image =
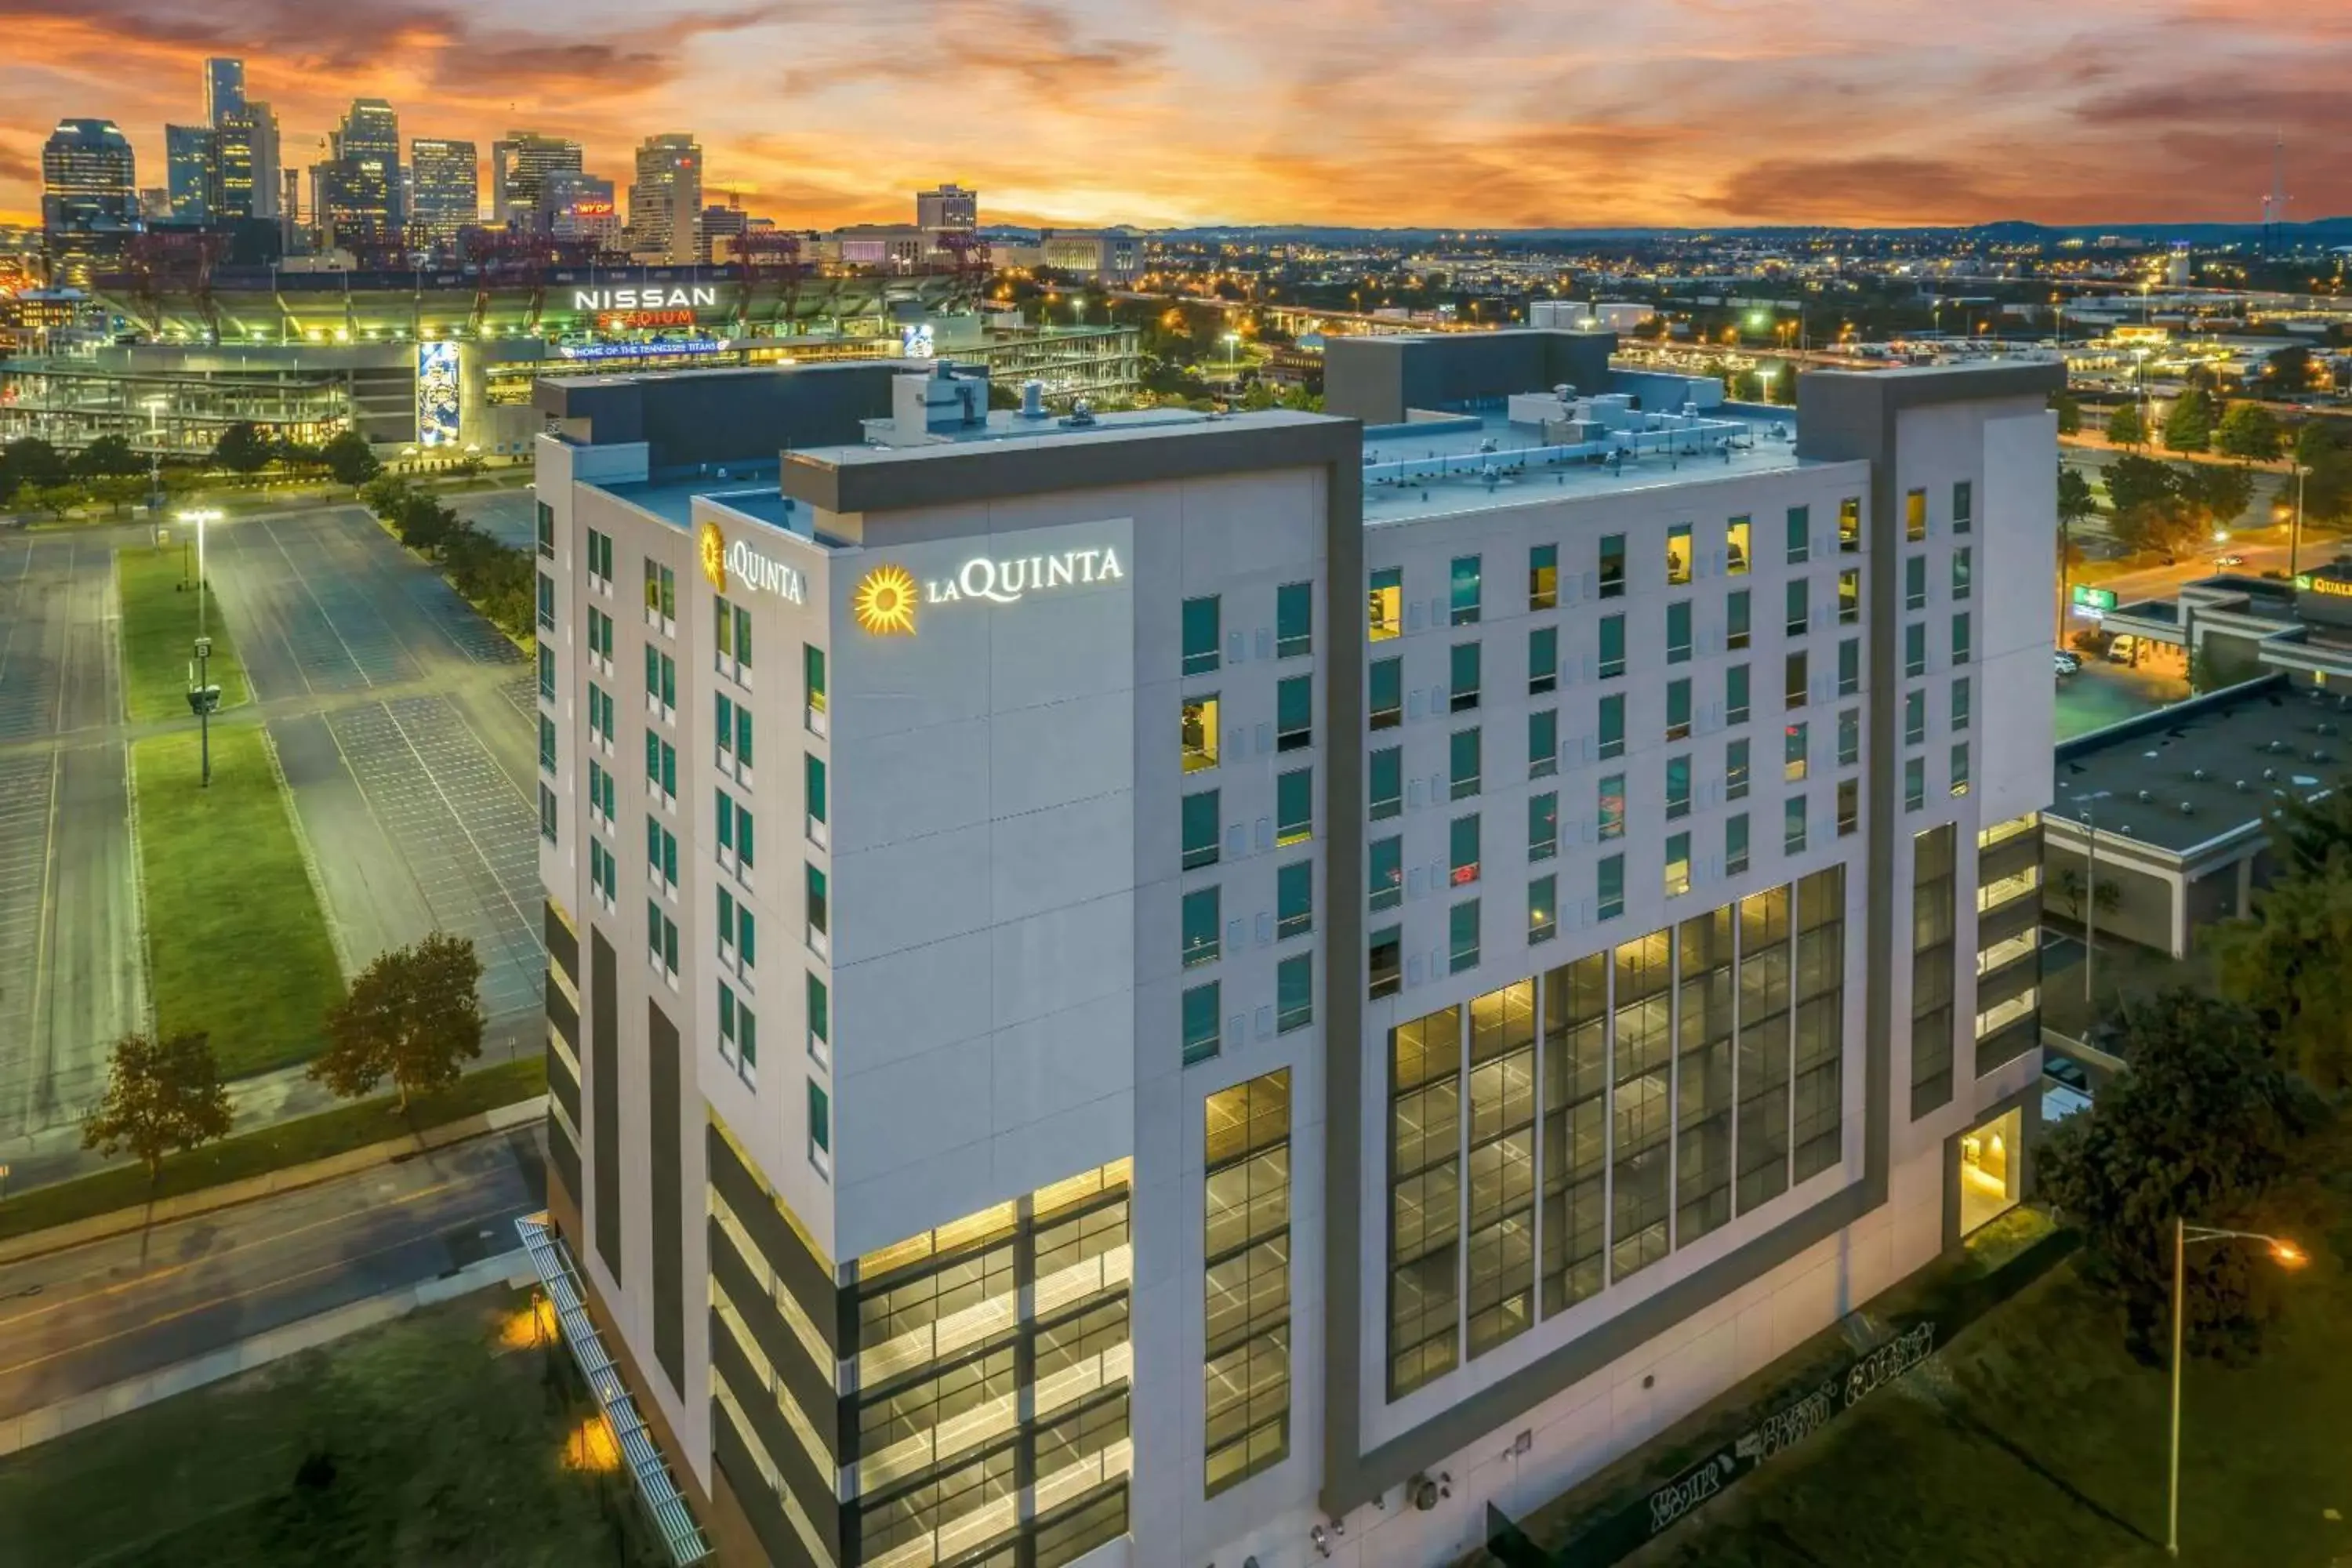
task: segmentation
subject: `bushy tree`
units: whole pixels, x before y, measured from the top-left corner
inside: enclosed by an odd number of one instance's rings
[[[21,437],[0,448],[0,500],[7,500],[21,489],[54,486],[65,482],[69,476],[66,462],[50,443],[38,437]]]
[[[323,445],[320,453],[321,462],[336,483],[354,487],[362,486],[380,474],[383,467],[363,436],[355,430],[341,431]]]
[[[2105,427],[2105,437],[2111,445],[2126,447],[2137,447],[2144,444],[2147,437],[2144,425],[2137,404],[2126,403],[2119,406],[2108,416]]]
[[[258,472],[272,461],[276,454],[272,444],[255,424],[240,421],[224,428],[215,444],[214,460],[220,467],[233,473],[248,474]]]
[[[2243,514],[2252,497],[2252,471],[2242,465],[2208,464],[2187,465],[2177,476],[2178,492],[2182,502],[2199,515],[2208,529],[2228,528]]]
[[[2197,551],[2210,532],[2199,512],[2177,499],[2145,502],[2117,511],[2110,529],[2117,541],[2135,552],[2158,553],[2168,564]]]
[[[349,994],[331,1010],[327,1020],[328,1047],[311,1065],[308,1075],[346,1098],[362,1097],[389,1077],[398,1091],[398,1109],[404,1111],[413,1094],[448,1087],[463,1074],[462,1063],[480,1057],[483,1019],[477,990],[483,969],[470,940],[436,931],[413,945],[383,952],[353,979]]]
[[[2176,451],[2205,451],[2210,444],[2215,416],[2211,394],[2200,386],[2191,385],[2175,400],[2166,416],[2163,434],[2166,447]]]
[[[408,489],[402,496],[390,520],[403,542],[415,549],[430,553],[443,551],[456,531],[465,526],[453,510],[436,502],[428,493]]]
[[[2276,1047],[2311,1082],[2331,1091],[2352,1082],[2352,858],[2338,849],[2319,872],[2280,877],[2256,898],[2253,914],[2224,922],[2202,937],[2212,948],[2224,993],[2252,1010],[2270,1032]]]
[[[2176,466],[2153,458],[2127,454],[2106,466],[2104,476],[2112,505],[2118,513],[2153,502],[2171,501],[2179,494],[2180,471]]]
[[[133,451],[127,438],[118,435],[108,435],[98,438],[73,455],[68,466],[72,478],[85,480],[114,476],[145,475],[149,463]]]
[[[110,1156],[125,1151],[141,1159],[153,1183],[168,1152],[188,1151],[226,1135],[233,1115],[206,1034],[187,1032],[159,1042],[136,1032],[123,1037],[113,1046],[107,1092],[84,1118],[82,1146]]]
[[[377,517],[387,520],[394,519],[410,491],[407,482],[397,475],[381,473],[361,485],[357,498]]]
[[[2068,436],[2079,434],[2083,424],[2081,403],[2070,391],[2062,390],[2051,395],[2050,405],[2057,416],[2056,425],[2058,435]]]
[[[2182,988],[2126,1002],[2097,1035],[2098,1044],[2126,1059],[2129,1068],[2105,1084],[2089,1109],[2058,1125],[2036,1156],[2041,1191],[2084,1236],[2087,1277],[2112,1294],[2125,1312],[2126,1343],[2141,1359],[2155,1362],[2168,1341],[2174,1222],[2263,1230],[2264,1199],[2291,1170],[2295,1144],[2322,1115],[2316,1098],[2271,1058],[2257,1018],[2239,1006]],[[2267,1265],[2252,1264],[2242,1247],[2209,1247],[2191,1251],[2186,1278],[2188,1342],[2196,1354],[2242,1354],[2252,1350],[2274,1306]]]
[[[2214,431],[2214,449],[2225,455],[2251,461],[2266,461],[2277,458],[2282,448],[2284,437],[2280,424],[2269,409],[2255,402],[2240,402],[2229,404]]]

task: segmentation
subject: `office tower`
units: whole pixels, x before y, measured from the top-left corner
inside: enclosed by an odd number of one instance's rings
[[[751,225],[750,216],[740,207],[716,205],[703,207],[698,221],[697,259],[707,263],[732,258],[732,243],[749,232]]]
[[[1363,1563],[1443,1563],[1485,1539],[1484,1499],[1521,1511],[1611,1463],[1947,1250],[2019,1197],[2039,1121],[2038,816],[2050,795],[2046,582],[2053,557],[2055,363],[1808,374],[1794,414],[1732,411],[1711,379],[1612,370],[1607,332],[1335,339],[1324,416],[1146,412],[1072,422],[988,408],[987,387],[950,367],[838,366],[541,383],[539,406],[565,431],[539,443],[541,869],[548,898],[551,1217],[668,1473],[714,1545],[748,1562],[1066,1563],[1111,1541],[1137,1568],[1314,1561],[1312,1540]]]
[[[582,171],[583,158],[580,142],[528,131],[509,131],[506,138],[493,143],[494,217],[499,223],[529,228],[537,223],[542,181],[550,173]]]
[[[223,118],[217,128],[217,216],[229,219],[277,217],[280,174],[279,128],[268,102],[251,101]]]
[[[244,111],[247,107],[244,64],[240,58],[211,58],[205,61],[205,117],[207,123],[218,128],[229,116]]]
[[[551,170],[542,177],[532,225],[537,231],[560,239],[593,239],[604,250],[618,249],[622,225],[613,181],[573,170]]]
[[[331,163],[342,166],[335,178],[343,196],[340,222],[372,225],[381,232],[397,233],[404,223],[398,116],[383,99],[355,99],[340,126],[331,136]]]
[[[173,221],[173,216],[171,194],[168,186],[161,187],[142,187],[138,193],[137,204],[142,221],[150,225]]]
[[[917,227],[930,231],[974,228],[977,223],[977,194],[951,183],[917,194]]]
[[[414,184],[413,225],[435,245],[446,246],[454,243],[460,229],[479,225],[479,168],[476,144],[470,141],[417,138],[411,142],[411,165]]]
[[[632,254],[641,260],[658,263],[691,263],[698,258],[698,246],[695,227],[702,205],[702,152],[690,134],[675,132],[648,137],[635,151],[635,177],[628,192],[628,218]]]
[[[286,167],[280,173],[277,216],[284,230],[286,242],[289,249],[295,248],[302,220],[301,185],[303,174],[299,168]]]
[[[222,206],[219,131],[212,126],[165,125],[168,205],[171,222],[203,225],[215,219]]]
[[[85,278],[94,262],[119,256],[128,237],[138,228],[140,214],[133,149],[114,121],[89,117],[60,120],[43,146],[43,225],[46,243],[54,265],[70,278]]]

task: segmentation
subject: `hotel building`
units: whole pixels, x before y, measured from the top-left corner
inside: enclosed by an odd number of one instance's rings
[[[1714,382],[1611,371],[1609,334],[1548,331],[1334,342],[1326,415],[990,412],[985,384],[944,364],[876,364],[546,381],[540,387],[541,865],[548,896],[551,1227],[641,1448],[681,1555],[849,1568],[1438,1564],[1483,1542],[1486,1503],[1522,1511],[1621,1456],[1932,1258],[2018,1197],[2036,1123],[2039,812],[2051,796],[2047,593],[2054,530],[2053,365],[1810,374],[1795,410],[1726,406]]]

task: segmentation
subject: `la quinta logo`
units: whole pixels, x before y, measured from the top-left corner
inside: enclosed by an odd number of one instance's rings
[[[1032,594],[1080,585],[1123,582],[1127,575],[1114,548],[1102,547],[1015,558],[975,557],[963,562],[952,574],[919,583],[908,570],[892,563],[876,566],[866,574],[852,595],[852,615],[861,629],[873,636],[914,636],[918,606],[941,606],[976,599],[1000,605],[1016,605]]]
[[[721,531],[715,522],[705,521],[699,524],[698,540],[700,566],[703,574],[715,591],[723,594],[726,588],[726,543]]]
[[[875,637],[915,635],[918,586],[912,575],[900,566],[886,563],[868,571],[854,593],[853,614],[861,629]]]

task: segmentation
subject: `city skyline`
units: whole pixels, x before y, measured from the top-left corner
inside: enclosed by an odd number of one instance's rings
[[[2352,62],[2352,20],[2336,5],[2286,0],[2249,17],[2224,0],[2166,0],[2053,11],[2002,0],[1974,12],[1969,39],[1951,42],[1948,13],[1909,0],[1854,11],[1817,3],[1759,10],[1714,0],[1532,15],[1469,7],[1402,13],[1352,0],[1320,0],[1286,11],[1278,35],[1250,7],[1213,0],[1149,25],[1116,5],[1000,1],[579,7],[552,28],[509,0],[457,13],[412,0],[376,0],[328,14],[205,3],[164,11],[150,0],[0,0],[15,46],[0,77],[14,111],[0,126],[0,220],[25,221],[37,212],[39,145],[62,117],[111,118],[131,137],[144,184],[160,183],[165,125],[201,120],[205,56],[245,58],[248,96],[276,107],[290,166],[306,163],[355,97],[390,100],[409,134],[491,142],[513,127],[580,138],[592,170],[624,182],[645,136],[688,130],[707,147],[706,201],[741,200],[794,226],[903,218],[908,192],[950,178],[982,191],[988,221],[1159,226],[1257,222],[1514,226],[1760,223],[2260,221],[2273,137],[2284,130],[2291,219],[2352,213],[2352,179],[2323,149],[2352,128],[2352,102],[2330,86]],[[954,85],[954,117],[874,113],[877,105],[926,81]],[[306,50],[269,47],[299,30]]]

